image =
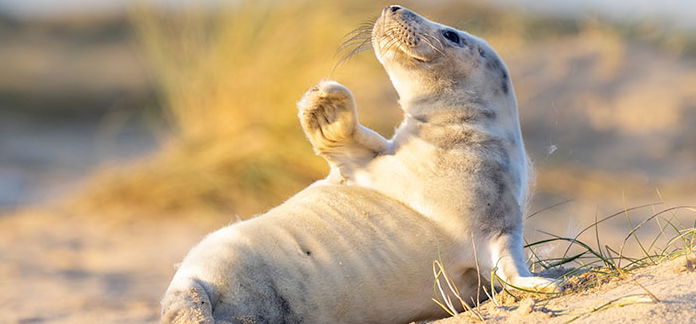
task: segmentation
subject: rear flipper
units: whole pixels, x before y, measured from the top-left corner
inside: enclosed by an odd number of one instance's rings
[[[188,279],[188,281],[169,288],[161,302],[161,324],[224,324],[229,322],[215,321],[212,315],[212,306],[208,294],[198,280],[192,279]]]

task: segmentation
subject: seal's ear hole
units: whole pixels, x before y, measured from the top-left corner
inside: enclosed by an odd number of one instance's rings
[[[480,48],[478,48],[478,52],[480,56],[484,58],[486,57],[486,53],[484,49]]]

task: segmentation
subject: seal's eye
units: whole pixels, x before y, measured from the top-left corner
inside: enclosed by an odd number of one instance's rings
[[[445,30],[444,32],[443,30],[443,36],[448,40],[454,43],[459,45],[460,41],[460,38],[457,33],[454,32],[449,30]]]

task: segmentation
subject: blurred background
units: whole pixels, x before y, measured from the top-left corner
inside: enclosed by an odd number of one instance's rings
[[[388,1],[238,1],[0,0],[0,323],[155,322],[159,298],[185,251],[206,233],[225,224],[262,213],[326,174],[325,161],[314,155],[296,119],[295,101],[321,78],[337,79],[354,91],[363,123],[389,137],[401,118],[394,89],[370,50],[342,62],[341,58],[351,50],[337,50],[351,30],[376,18]],[[435,1],[396,1],[426,16],[485,38],[508,63],[517,94],[526,146],[536,166],[535,195],[530,206],[526,237],[531,241],[549,237],[545,232],[572,237],[601,217],[619,214],[600,226],[601,245],[619,246],[631,228],[648,217],[674,206],[663,214],[669,222],[650,222],[638,232],[649,242],[676,227],[694,226],[694,209],[678,207],[696,203],[696,6],[691,1],[563,1],[559,0]],[[564,252],[565,246],[550,245],[536,252],[548,256]],[[646,249],[632,239],[626,246],[627,253]]]

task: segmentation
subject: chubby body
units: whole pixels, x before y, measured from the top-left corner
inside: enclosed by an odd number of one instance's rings
[[[455,241],[439,225],[402,204],[371,190],[354,186],[322,185],[307,188],[283,204],[256,218],[225,227],[209,235],[187,254],[162,301],[163,322],[172,323],[403,323],[421,319],[442,317],[446,314],[429,300],[433,297],[433,260],[453,260]],[[466,299],[477,298],[477,273],[473,270],[456,277],[455,282]],[[455,265],[445,262],[446,267]]]

